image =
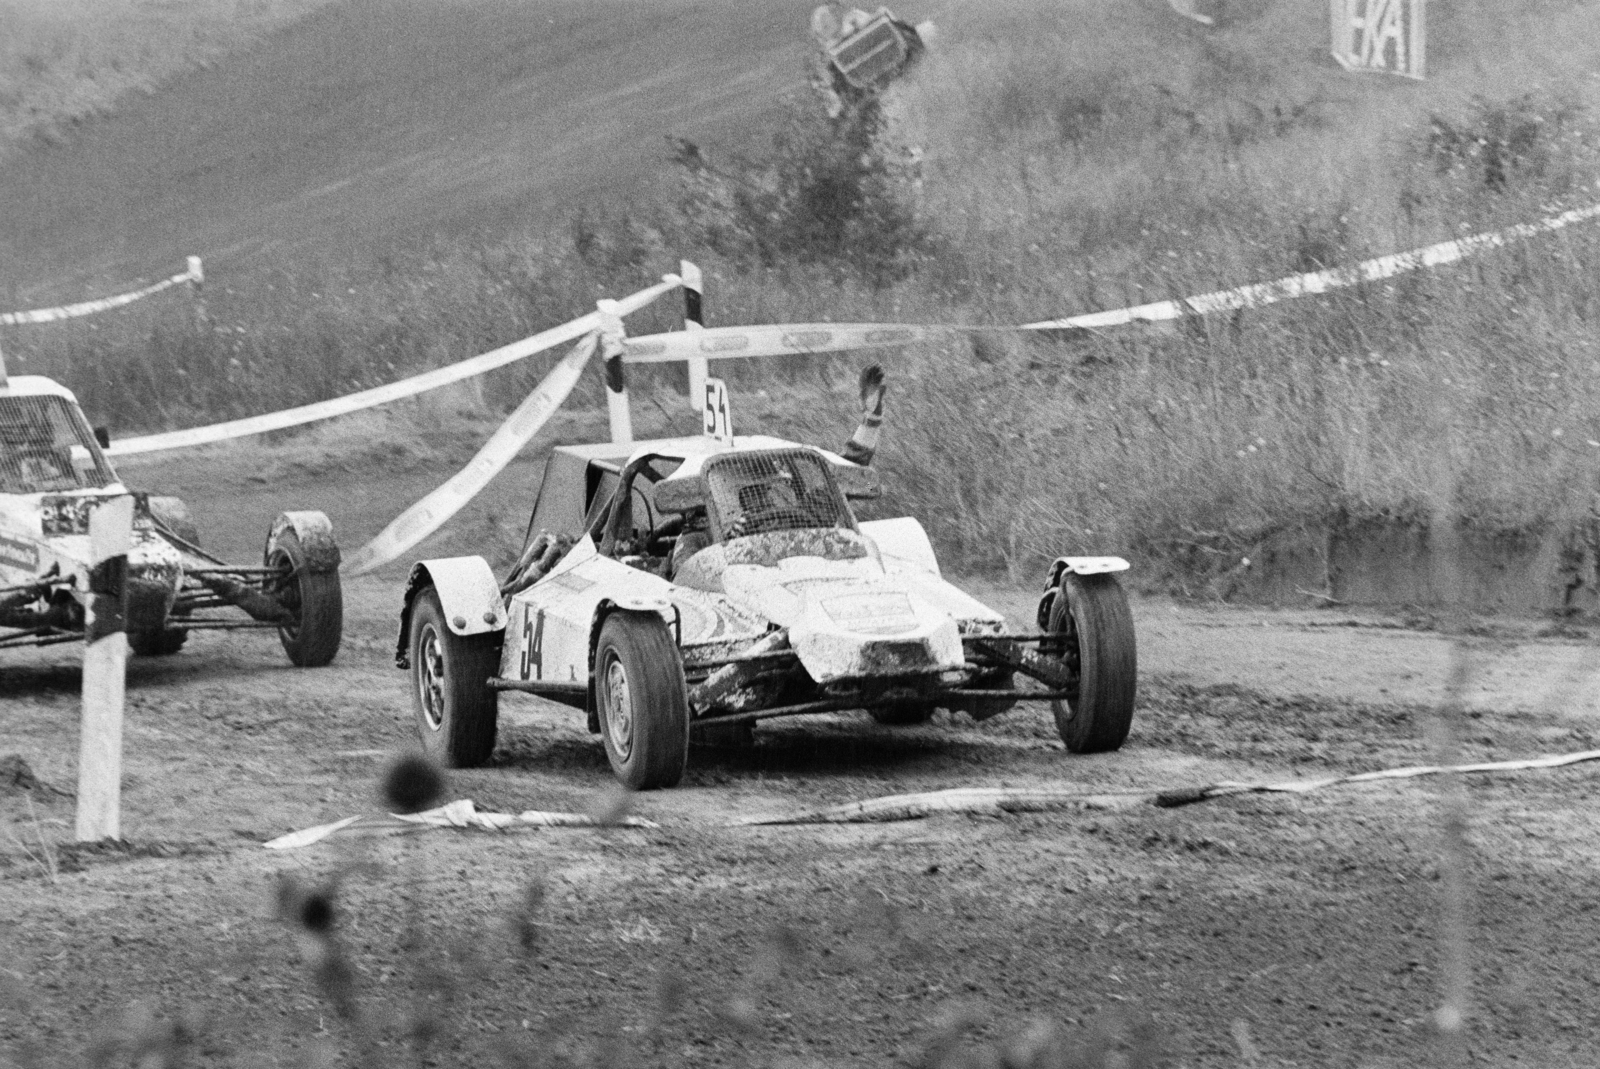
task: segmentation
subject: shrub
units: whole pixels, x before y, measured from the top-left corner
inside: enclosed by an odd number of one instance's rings
[[[1454,121],[1435,113],[1430,120],[1425,150],[1440,174],[1464,174],[1472,184],[1494,193],[1531,181],[1548,181],[1558,163],[1569,162],[1561,140],[1574,128],[1583,111],[1581,103],[1571,99],[1552,98],[1532,93],[1506,101],[1497,102],[1475,96],[1465,118]]]
[[[701,244],[744,268],[775,269],[793,263],[822,266],[878,289],[910,277],[934,248],[932,231],[917,218],[911,199],[916,160],[894,148],[882,108],[875,100],[845,108],[831,119],[818,101],[805,98],[791,101],[780,130],[773,135],[767,155],[753,159],[734,157],[720,164],[692,142],[678,141],[675,159],[684,172],[684,189],[678,205],[679,233],[692,244]]]

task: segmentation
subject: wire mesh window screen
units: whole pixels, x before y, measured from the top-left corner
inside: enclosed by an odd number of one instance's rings
[[[22,494],[105,487],[115,479],[81,415],[64,397],[48,396],[0,397],[0,493]]]
[[[815,454],[798,450],[790,452],[737,452],[719,456],[705,463],[705,477],[708,494],[724,538],[775,531],[854,526],[842,495],[830,477],[825,460]]]

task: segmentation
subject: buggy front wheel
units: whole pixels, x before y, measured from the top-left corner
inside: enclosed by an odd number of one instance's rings
[[[678,784],[686,765],[690,734],[688,700],[681,655],[664,621],[655,613],[618,611],[609,616],[601,628],[594,659],[594,689],[604,747],[613,772],[624,785],[633,790],[665,788]]]
[[[412,677],[412,700],[416,725],[425,753],[443,766],[461,768],[482,766],[492,754],[497,736],[498,692],[488,687],[488,680],[498,672],[502,639],[502,632],[465,636],[455,634],[449,627],[436,589],[430,586],[418,593],[410,606],[408,656]]]
[[[341,644],[343,610],[340,577],[336,568],[313,568],[299,538],[291,528],[277,533],[268,546],[266,565],[276,570],[277,600],[290,618],[279,626],[280,641],[289,659],[296,667],[321,667],[332,661]]]
[[[1049,650],[1075,668],[1078,679],[1076,697],[1051,703],[1058,731],[1069,752],[1084,753],[1115,751],[1123,745],[1131,726],[1136,696],[1137,662],[1135,634],[1130,606],[1114,574],[1081,575],[1065,572],[1048,611]]]

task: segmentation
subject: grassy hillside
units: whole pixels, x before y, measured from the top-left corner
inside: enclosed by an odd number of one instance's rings
[[[704,138],[760,126],[777,96],[799,78],[808,9],[802,0],[713,5],[683,0],[335,0],[218,66],[177,76],[158,95],[123,97],[114,117],[0,160],[0,185],[9,209],[0,220],[0,294],[23,304],[51,303],[116,286],[198,253],[222,276],[276,263],[370,261],[376,248],[425,242],[434,234],[530,225],[576,202],[623,196],[661,164],[669,132]]]
[[[72,126],[111,113],[128,93],[152,93],[178,74],[212,65],[320,6],[329,0],[188,0],[178,3],[140,3],[135,0],[0,0],[0,135],[0,154],[33,137],[56,143],[69,137]]]
[[[1593,114],[1600,92],[1600,4],[1561,0],[1435,3],[1427,83],[1343,72],[1326,55],[1326,6],[1312,0],[1234,0],[1213,31],[1176,18],[1163,3],[927,3],[901,13],[940,22],[938,49],[885,105],[883,128],[838,129],[804,91],[785,112],[744,92],[738,65],[757,54],[790,85],[802,77],[804,7],[748,26],[751,43],[731,51],[732,17],[716,19],[719,49],[680,74],[710,98],[740,102],[716,129],[664,123],[662,74],[605,97],[616,57],[677,56],[706,36],[621,0],[571,9],[565,40],[586,42],[556,79],[589,159],[643,160],[644,126],[699,142],[671,182],[607,193],[614,169],[579,166],[535,140],[484,141],[498,86],[529,84],[464,50],[401,102],[324,100],[328,126],[295,127],[294,108],[256,123],[286,153],[238,194],[243,158],[229,157],[215,185],[203,173],[168,210],[241,235],[207,293],[207,320],[173,304],[5,341],[8,351],[60,372],[123,428],[184,424],[322,397],[470,354],[589,309],[596,294],[635,289],[689,255],[710,269],[708,304],[715,323],[874,319],[1005,324],[1191,293],[1343,263],[1600,199]],[[1064,342],[1006,336],[889,356],[893,410],[883,462],[899,488],[895,504],[923,515],[953,563],[966,568],[1022,567],[1056,551],[1118,549],[1187,572],[1227,576],[1273,531],[1366,517],[1466,523],[1519,538],[1582,525],[1600,467],[1600,347],[1595,330],[1600,227],[1589,227],[1397,282],[1167,331],[1128,331]],[[852,358],[730,370],[740,388],[794,399],[787,425],[832,442],[849,429]],[[369,8],[346,0],[252,54],[206,122],[263,105],[247,86],[318,85],[318,42]],[[77,178],[45,156],[0,174],[81,205],[93,201],[104,149],[172,117],[156,99],[71,149],[96,165]],[[567,180],[586,190],[578,208],[515,222],[494,209]],[[421,5],[371,31],[396,51],[442,29]],[[36,251],[90,247],[97,232],[73,217],[29,232]],[[542,371],[536,366],[499,373],[484,394],[511,403]],[[446,167],[444,130],[468,139],[473,167]],[[106,213],[121,252],[158,250]],[[461,9],[504,29],[498,0],[464,0]],[[632,324],[639,332],[671,324],[670,309]],[[640,395],[677,379],[641,374]],[[315,256],[274,255],[274,240]]]

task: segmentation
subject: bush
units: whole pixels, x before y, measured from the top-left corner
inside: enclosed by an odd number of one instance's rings
[[[917,218],[911,199],[916,164],[914,157],[893,147],[882,108],[872,99],[829,118],[819,102],[808,98],[791,100],[782,128],[773,136],[767,155],[754,159],[731,157],[726,164],[715,162],[697,145],[680,140],[675,156],[686,180],[678,208],[681,235],[744,268],[775,269],[789,264],[820,265],[879,290],[914,274],[920,262],[935,251],[932,231]]]
[[[1426,151],[1440,174],[1464,174],[1471,183],[1494,193],[1532,181],[1549,182],[1558,164],[1570,162],[1563,140],[1572,133],[1584,109],[1578,101],[1527,94],[1501,103],[1475,96],[1465,117],[1454,122],[1436,113],[1430,119]]]

